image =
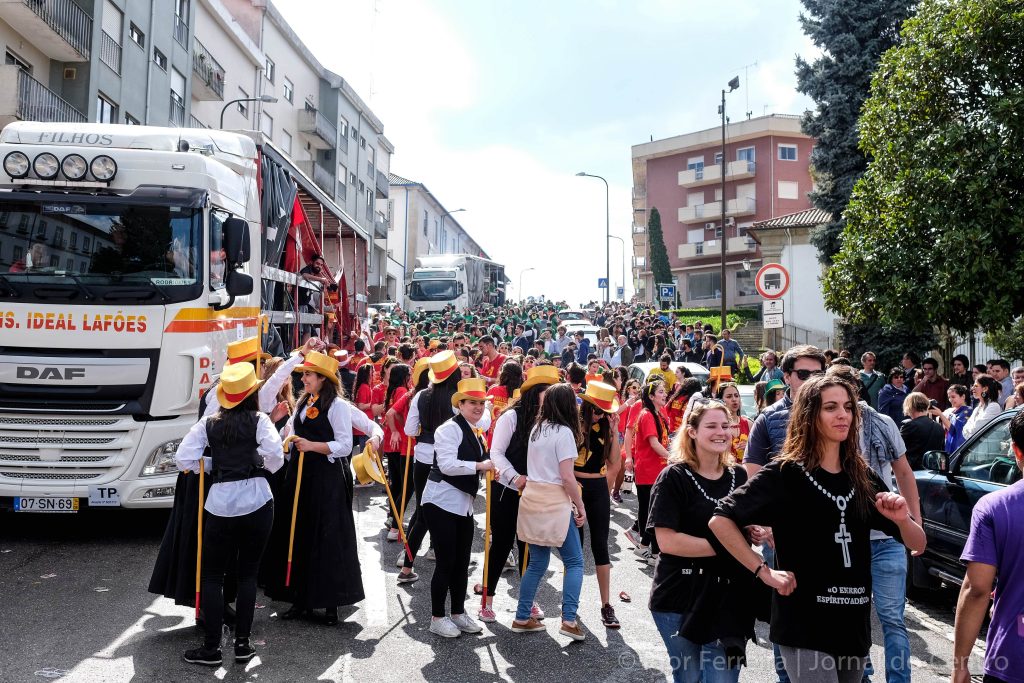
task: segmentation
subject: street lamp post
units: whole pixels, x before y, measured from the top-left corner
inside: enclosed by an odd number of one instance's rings
[[[519,283],[519,289],[518,294],[520,302],[524,301],[525,297],[522,289],[523,275],[525,272],[537,270],[533,267],[529,267],[522,270],[520,274]]]
[[[445,217],[451,215],[455,213],[467,211],[463,208],[459,208],[451,211],[446,212],[441,216],[440,221],[440,230],[443,235],[444,221]],[[437,238],[440,239],[440,234]]]
[[[229,101],[225,104],[220,113],[219,128],[223,130],[224,124],[224,116],[228,108],[233,104],[244,102],[251,102],[274,103],[278,102],[278,98],[270,95],[261,95],[263,96],[248,98],[240,98]]]
[[[607,180],[599,175],[595,175],[584,172],[579,172],[575,175],[582,177],[589,177],[601,179],[604,183],[606,187],[606,279],[607,286],[605,289],[605,298],[604,302],[607,306],[609,302],[610,292],[610,246],[609,242],[610,230],[609,191],[609,186]]]
[[[625,242],[623,238],[613,235],[609,235],[610,239],[614,239],[619,240],[622,246],[622,277],[623,297],[623,301],[625,301]]]
[[[726,176],[726,118],[725,95],[739,88],[739,80],[738,75],[728,82],[729,91],[722,89],[720,113],[721,113],[721,130],[722,136],[721,157],[721,252],[720,275],[721,307],[721,325],[719,335],[726,328],[727,310],[726,250],[726,212],[727,202],[725,194]]]

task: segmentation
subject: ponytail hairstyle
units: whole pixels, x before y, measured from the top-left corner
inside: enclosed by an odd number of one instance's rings
[[[660,412],[654,404],[652,398],[659,387],[664,387],[664,382],[660,380],[656,379],[647,383],[643,388],[641,395],[641,400],[644,406],[652,415],[656,425],[658,440],[663,441],[667,428],[662,419]]]

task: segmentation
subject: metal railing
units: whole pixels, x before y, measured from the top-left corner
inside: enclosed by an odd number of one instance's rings
[[[93,23],[92,19],[88,13],[71,0],[23,0],[24,4],[42,19],[73,48],[87,60],[90,56],[92,29]]]
[[[199,40],[195,38],[192,59],[193,71],[197,75],[217,94],[221,100],[224,96],[224,90],[225,72],[223,68]]]
[[[101,31],[100,42],[100,60],[117,74],[120,74],[121,69],[122,47],[114,38],[104,31]]]
[[[174,18],[174,38],[179,44],[187,50],[188,48],[188,25],[186,19],[176,14]]]
[[[210,127],[201,122],[195,115],[190,114],[189,123],[189,128],[198,128],[205,129]]]
[[[337,144],[337,127],[316,109],[304,109],[299,111],[298,115],[299,119],[299,128],[300,132],[316,135],[333,147]]]
[[[170,96],[169,121],[172,126],[180,127],[184,127],[185,117],[185,109],[184,102],[175,96],[176,95],[172,92]]]
[[[18,95],[16,115],[21,120],[48,122],[86,122],[86,116],[69,103],[35,79],[24,70],[19,69],[18,76]]]

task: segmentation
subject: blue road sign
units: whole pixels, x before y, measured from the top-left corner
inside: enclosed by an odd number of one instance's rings
[[[599,278],[598,281],[598,287],[602,289],[607,289],[608,287],[608,279],[606,278]]]
[[[616,297],[622,299],[620,298],[624,298],[624,294],[625,290],[624,287],[618,287],[617,290]]]
[[[667,285],[663,284],[659,286],[659,296],[661,300],[674,300],[676,295],[676,285]]]

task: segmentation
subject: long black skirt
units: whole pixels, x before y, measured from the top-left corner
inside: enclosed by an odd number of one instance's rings
[[[353,604],[364,599],[353,514],[341,459],[331,464],[323,454],[310,453],[305,456],[296,523],[290,585],[285,587],[290,526],[298,471],[298,456],[293,456],[288,463],[284,483],[274,507],[278,510],[262,567],[261,582],[267,596],[274,600],[291,602],[298,607],[308,609],[326,608]]]
[[[175,604],[194,607],[196,586],[197,530],[199,499],[199,474],[180,472],[176,480],[174,501],[171,516],[166,527],[149,584],[148,591],[174,600]],[[206,478],[207,494],[209,489],[209,478]]]

